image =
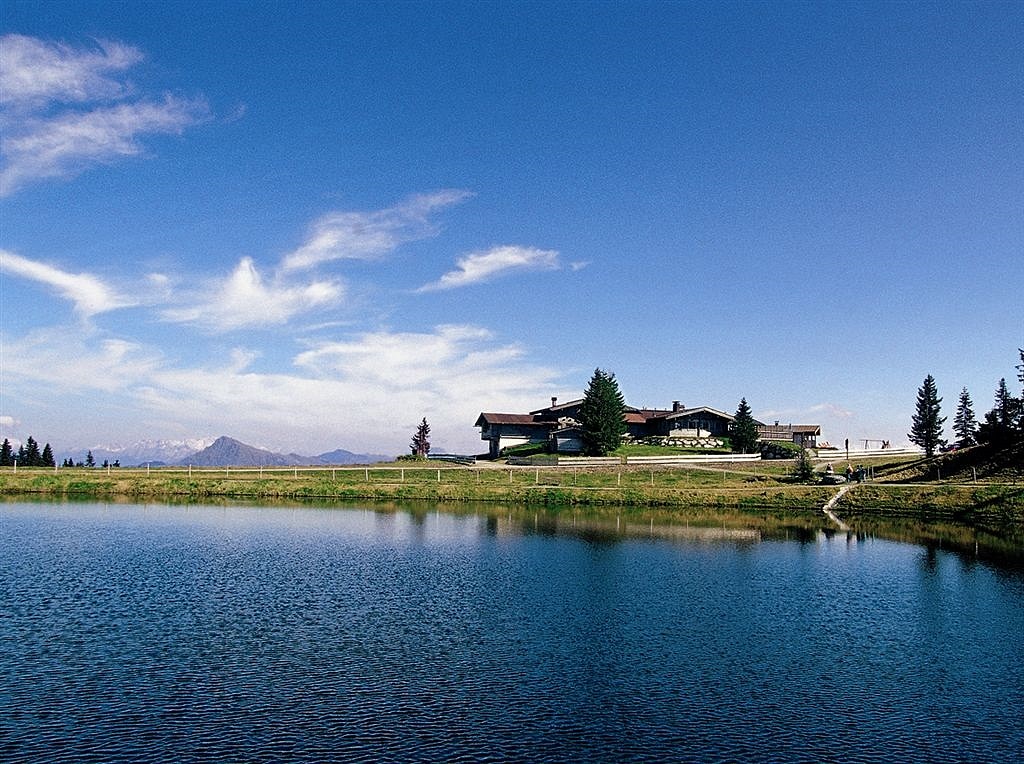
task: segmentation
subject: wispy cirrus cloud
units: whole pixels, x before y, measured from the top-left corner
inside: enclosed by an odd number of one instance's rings
[[[417,291],[424,292],[451,289],[489,281],[511,272],[557,270],[561,268],[558,251],[516,246],[499,246],[486,251],[472,253],[456,260],[456,269],[443,274],[439,280],[420,287]]]
[[[94,275],[86,273],[70,273],[55,266],[29,259],[5,250],[0,250],[0,271],[43,284],[74,304],[76,312],[85,317],[134,305],[135,301],[121,294]]]
[[[300,285],[277,282],[266,283],[252,259],[247,257],[242,259],[230,275],[223,279],[214,280],[194,294],[183,298],[184,305],[164,309],[160,315],[169,322],[191,324],[213,333],[225,332],[243,328],[274,326],[285,323],[297,314],[338,301],[345,292],[339,283],[332,281],[316,281]]]
[[[467,191],[448,189],[413,196],[393,207],[369,212],[334,212],[324,215],[314,222],[304,243],[283,258],[282,267],[284,271],[308,269],[329,261],[348,259],[372,259],[392,251],[401,244],[430,237],[438,234],[438,226],[430,219],[433,213],[462,201],[472,195]]]
[[[141,137],[150,134],[180,134],[185,128],[207,119],[209,110],[203,99],[187,99],[168,94],[159,99],[139,98],[123,73],[144,59],[139,49],[114,42],[98,41],[92,48],[78,47],[10,33],[0,38],[0,160],[0,196],[5,196],[30,183],[44,179],[70,177],[95,164],[142,153]]]
[[[74,102],[123,97],[126,93],[127,85],[109,75],[129,68],[142,61],[144,56],[138,48],[111,41],[97,40],[94,47],[77,49],[63,43],[49,42],[20,34],[8,34],[0,38],[0,103],[7,104],[45,103],[54,100]]]

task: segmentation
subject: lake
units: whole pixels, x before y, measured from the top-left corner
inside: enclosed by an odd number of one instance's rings
[[[874,533],[834,534],[808,528],[683,521],[668,524],[566,513],[558,518],[491,508],[454,513],[432,509],[10,503],[0,504],[0,759],[6,762],[178,762],[739,761],[766,762],[1013,761],[1024,752],[1024,554],[1011,548],[988,557],[976,544],[890,540]]]

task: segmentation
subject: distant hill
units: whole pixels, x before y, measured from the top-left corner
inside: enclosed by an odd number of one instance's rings
[[[393,461],[393,457],[389,456],[373,454],[360,454],[341,449],[336,450],[320,454],[317,458],[319,462],[328,465],[371,464],[381,462]]]
[[[126,446],[115,445],[111,446],[96,445],[89,447],[81,447],[61,450],[57,455],[59,461],[69,457],[76,462],[83,462],[90,450],[97,464],[117,462],[124,467],[149,464],[155,466],[166,464],[173,464],[212,444],[212,439],[183,439],[181,440],[149,440],[137,442]]]
[[[273,466],[289,466],[310,464],[310,459],[293,454],[286,455],[276,453],[245,444],[227,436],[221,436],[209,446],[178,461],[179,465],[208,466],[235,466],[244,467]]]
[[[69,458],[76,462],[83,462],[90,451],[96,464],[117,463],[122,467],[175,465],[180,466],[300,466],[370,464],[380,462],[393,461],[393,456],[352,452],[344,449],[337,449],[314,456],[291,453],[283,454],[249,445],[226,436],[215,439],[155,440],[142,441],[126,446],[100,446],[67,449],[56,455],[59,461]]]

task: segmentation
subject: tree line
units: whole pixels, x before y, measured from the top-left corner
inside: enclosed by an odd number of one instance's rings
[[[55,461],[50,444],[46,443],[41,451],[38,442],[30,435],[19,447],[15,453],[9,440],[5,438],[0,446],[0,467],[17,465],[28,467],[55,467]]]
[[[1005,378],[1000,379],[996,388],[993,408],[984,414],[984,421],[979,421],[975,414],[973,401],[967,388],[963,387],[960,393],[952,425],[956,439],[952,445],[961,448],[982,444],[1001,449],[1024,441],[1024,349],[1018,349],[1021,363],[1015,366],[1018,372],[1017,377],[1022,386],[1021,397],[1010,394]],[[932,457],[937,451],[951,445],[943,437],[943,425],[948,419],[941,414],[942,399],[939,395],[935,379],[929,373],[918,390],[916,406],[911,422],[910,440],[924,450],[927,457]]]
[[[5,438],[0,446],[0,467],[12,467],[16,465],[22,467],[56,467],[55,457],[49,442],[40,450],[38,442],[30,435],[22,445],[15,451],[9,439]],[[73,467],[96,467],[96,462],[90,449],[83,461],[76,462],[69,458],[63,460],[61,466],[66,468]],[[102,466],[120,467],[119,460],[110,464],[105,460]]]

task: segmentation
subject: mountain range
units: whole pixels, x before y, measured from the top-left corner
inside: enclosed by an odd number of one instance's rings
[[[393,460],[393,456],[354,453],[343,449],[339,449],[313,456],[294,454],[281,454],[246,444],[226,436],[222,436],[213,441],[197,439],[177,441],[145,441],[123,447],[93,447],[89,450],[97,464],[118,462],[121,466],[152,465],[237,466],[241,467],[264,466],[296,466],[366,464]],[[85,451],[68,455],[76,461],[83,461]]]

